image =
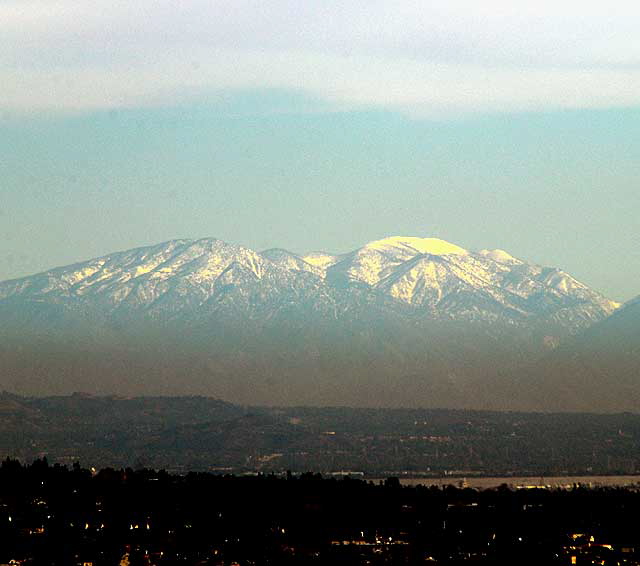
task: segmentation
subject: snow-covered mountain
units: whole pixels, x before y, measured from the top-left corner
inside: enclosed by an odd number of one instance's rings
[[[362,300],[363,294],[383,305],[415,318],[460,321],[501,322],[519,326],[544,325],[572,333],[608,316],[619,306],[559,269],[529,264],[501,250],[485,250],[475,253],[436,238],[391,237],[371,242],[353,252],[341,255],[318,253],[300,255],[281,249],[271,249],[261,253],[215,239],[179,240],[117,253],[0,284],[0,301],[66,304],[75,308],[99,309],[104,315],[137,316],[165,319],[203,316],[224,307],[230,296],[236,297],[237,317],[274,316],[284,308],[290,311],[298,308],[325,311],[333,316],[354,309],[348,302]],[[359,290],[357,298],[349,294],[349,290]]]
[[[428,406],[507,406],[489,385],[498,367],[509,372],[541,356],[551,347],[607,318],[619,306],[559,269],[531,264],[502,250],[471,251],[436,238],[392,237],[371,242],[352,252],[338,255],[319,251],[301,255],[280,248],[260,252],[214,239],[178,240],[116,253],[0,284],[0,387],[25,393],[66,393],[77,390],[105,393],[205,393],[238,402]]]

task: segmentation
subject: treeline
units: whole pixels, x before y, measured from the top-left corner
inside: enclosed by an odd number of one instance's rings
[[[480,491],[468,488],[404,486],[395,478],[374,482],[350,478],[326,478],[314,473],[236,477],[199,473],[176,475],[150,469],[87,469],[78,464],[67,467],[39,459],[28,465],[6,458],[0,468],[0,565],[14,560],[27,565],[90,564],[94,566],[125,564],[242,564],[457,564],[471,561],[484,564],[571,564],[571,556],[637,565],[640,537],[635,522],[640,510],[640,492],[621,488],[592,488],[514,490],[505,485],[495,489]]]

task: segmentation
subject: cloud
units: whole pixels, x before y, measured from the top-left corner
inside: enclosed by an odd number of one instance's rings
[[[187,103],[193,98],[237,90],[283,89],[299,92],[340,107],[384,107],[415,115],[433,116],[474,112],[512,111],[557,108],[597,108],[640,105],[640,42],[633,22],[640,21],[640,7],[624,2],[603,6],[574,2],[474,2],[452,1],[446,3],[362,1],[310,3],[287,1],[152,1],[123,2],[50,0],[46,2],[6,0],[0,3],[0,82],[0,109],[11,112],[70,111]]]

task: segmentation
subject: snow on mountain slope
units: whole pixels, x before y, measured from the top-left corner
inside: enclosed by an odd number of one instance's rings
[[[401,237],[389,237],[384,239],[373,241],[353,252],[344,256],[341,261],[328,268],[327,275],[334,280],[345,281],[357,281],[370,285],[374,285],[389,275],[397,267],[420,254],[440,255],[468,255],[467,251],[455,245],[439,239],[431,238]]]
[[[476,319],[479,307],[488,321],[503,317],[526,316],[527,313],[523,307],[521,298],[499,287],[502,268],[471,255],[461,256],[435,256],[421,255],[406,263],[382,281],[377,286],[399,299],[431,312],[433,316],[455,319]]]
[[[437,238],[430,238],[408,237],[394,236],[370,242],[363,247],[362,250],[371,251],[376,251],[393,254],[400,253],[405,250],[414,254],[418,253],[434,255],[446,255],[450,254],[463,255],[470,253],[458,246]]]
[[[318,252],[312,252],[301,257],[302,260],[311,265],[319,268],[325,272],[327,268],[331,266],[340,261],[341,257],[340,255],[335,255],[316,251]]]
[[[476,253],[436,238],[390,237],[371,242],[354,251],[340,256],[319,252],[301,256],[282,249],[270,249],[261,253],[216,239],[178,240],[117,253],[20,279],[0,283],[0,301],[30,301],[32,305],[44,302],[72,305],[79,310],[91,308],[130,319],[137,311],[156,318],[199,317],[223,308],[236,308],[238,314],[255,320],[259,316],[270,317],[285,308],[290,313],[310,308],[334,318],[348,312],[362,312],[362,304],[379,304],[380,308],[429,319],[495,322],[523,325],[540,322],[556,325],[572,333],[606,317],[618,306],[560,270],[528,264],[501,250],[486,250]]]
[[[479,250],[478,255],[488,258],[500,263],[523,263],[522,261],[514,257],[505,251],[500,249],[490,250],[484,249],[480,251]]]
[[[22,296],[40,300],[81,299],[85,303],[99,303],[103,309],[125,306],[134,309],[148,307],[162,297],[173,296],[178,299],[192,295],[201,301],[209,296],[217,279],[230,264],[236,262],[252,272],[257,278],[261,277],[267,262],[258,254],[249,249],[233,245],[214,239],[176,240],[152,246],[117,253],[70,266],[55,269],[30,277],[0,284],[0,298],[12,296]]]
[[[260,255],[277,265],[285,269],[291,270],[306,271],[320,276],[324,276],[325,271],[321,266],[307,261],[302,257],[283,249],[277,248],[274,248],[263,251]]]

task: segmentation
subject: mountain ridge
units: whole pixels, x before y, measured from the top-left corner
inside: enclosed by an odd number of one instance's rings
[[[470,251],[444,241],[430,238],[394,237],[376,240],[343,255],[320,252],[298,254],[282,249],[256,250],[212,238],[175,240],[118,252],[0,284],[0,386],[19,392],[61,394],[75,390],[133,394],[207,394],[242,403],[354,404],[404,406],[509,407],[502,376],[545,355],[548,349],[606,319],[619,306],[561,270],[528,263],[501,250]]]
[[[125,301],[130,303],[137,297],[138,304],[145,305],[168,292],[184,295],[189,292],[203,294],[203,299],[211,296],[216,281],[233,264],[252,272],[259,281],[265,271],[282,270],[277,274],[285,280],[306,272],[333,286],[364,285],[409,304],[415,303],[413,290],[406,285],[401,290],[397,284],[403,275],[424,293],[430,289],[429,301],[435,305],[456,289],[445,290],[446,284],[453,282],[469,291],[487,293],[513,310],[535,314],[535,308],[515,307],[516,303],[545,293],[550,310],[567,306],[560,299],[572,298],[575,303],[591,304],[594,319],[604,318],[619,306],[559,269],[541,267],[518,260],[502,250],[486,250],[471,252],[442,240],[430,238],[391,237],[371,242],[354,251],[338,256],[327,254],[320,261],[322,267],[307,262],[304,256],[282,249],[271,249],[260,252],[213,238],[194,240],[172,240],[159,244],[114,253],[17,279],[0,282],[0,300],[13,296],[52,297],[57,293],[60,297],[99,295],[116,304]],[[406,269],[413,264],[423,266],[421,273],[412,273]],[[446,316],[455,319],[460,313],[450,312]],[[418,302],[425,303],[424,295]]]

